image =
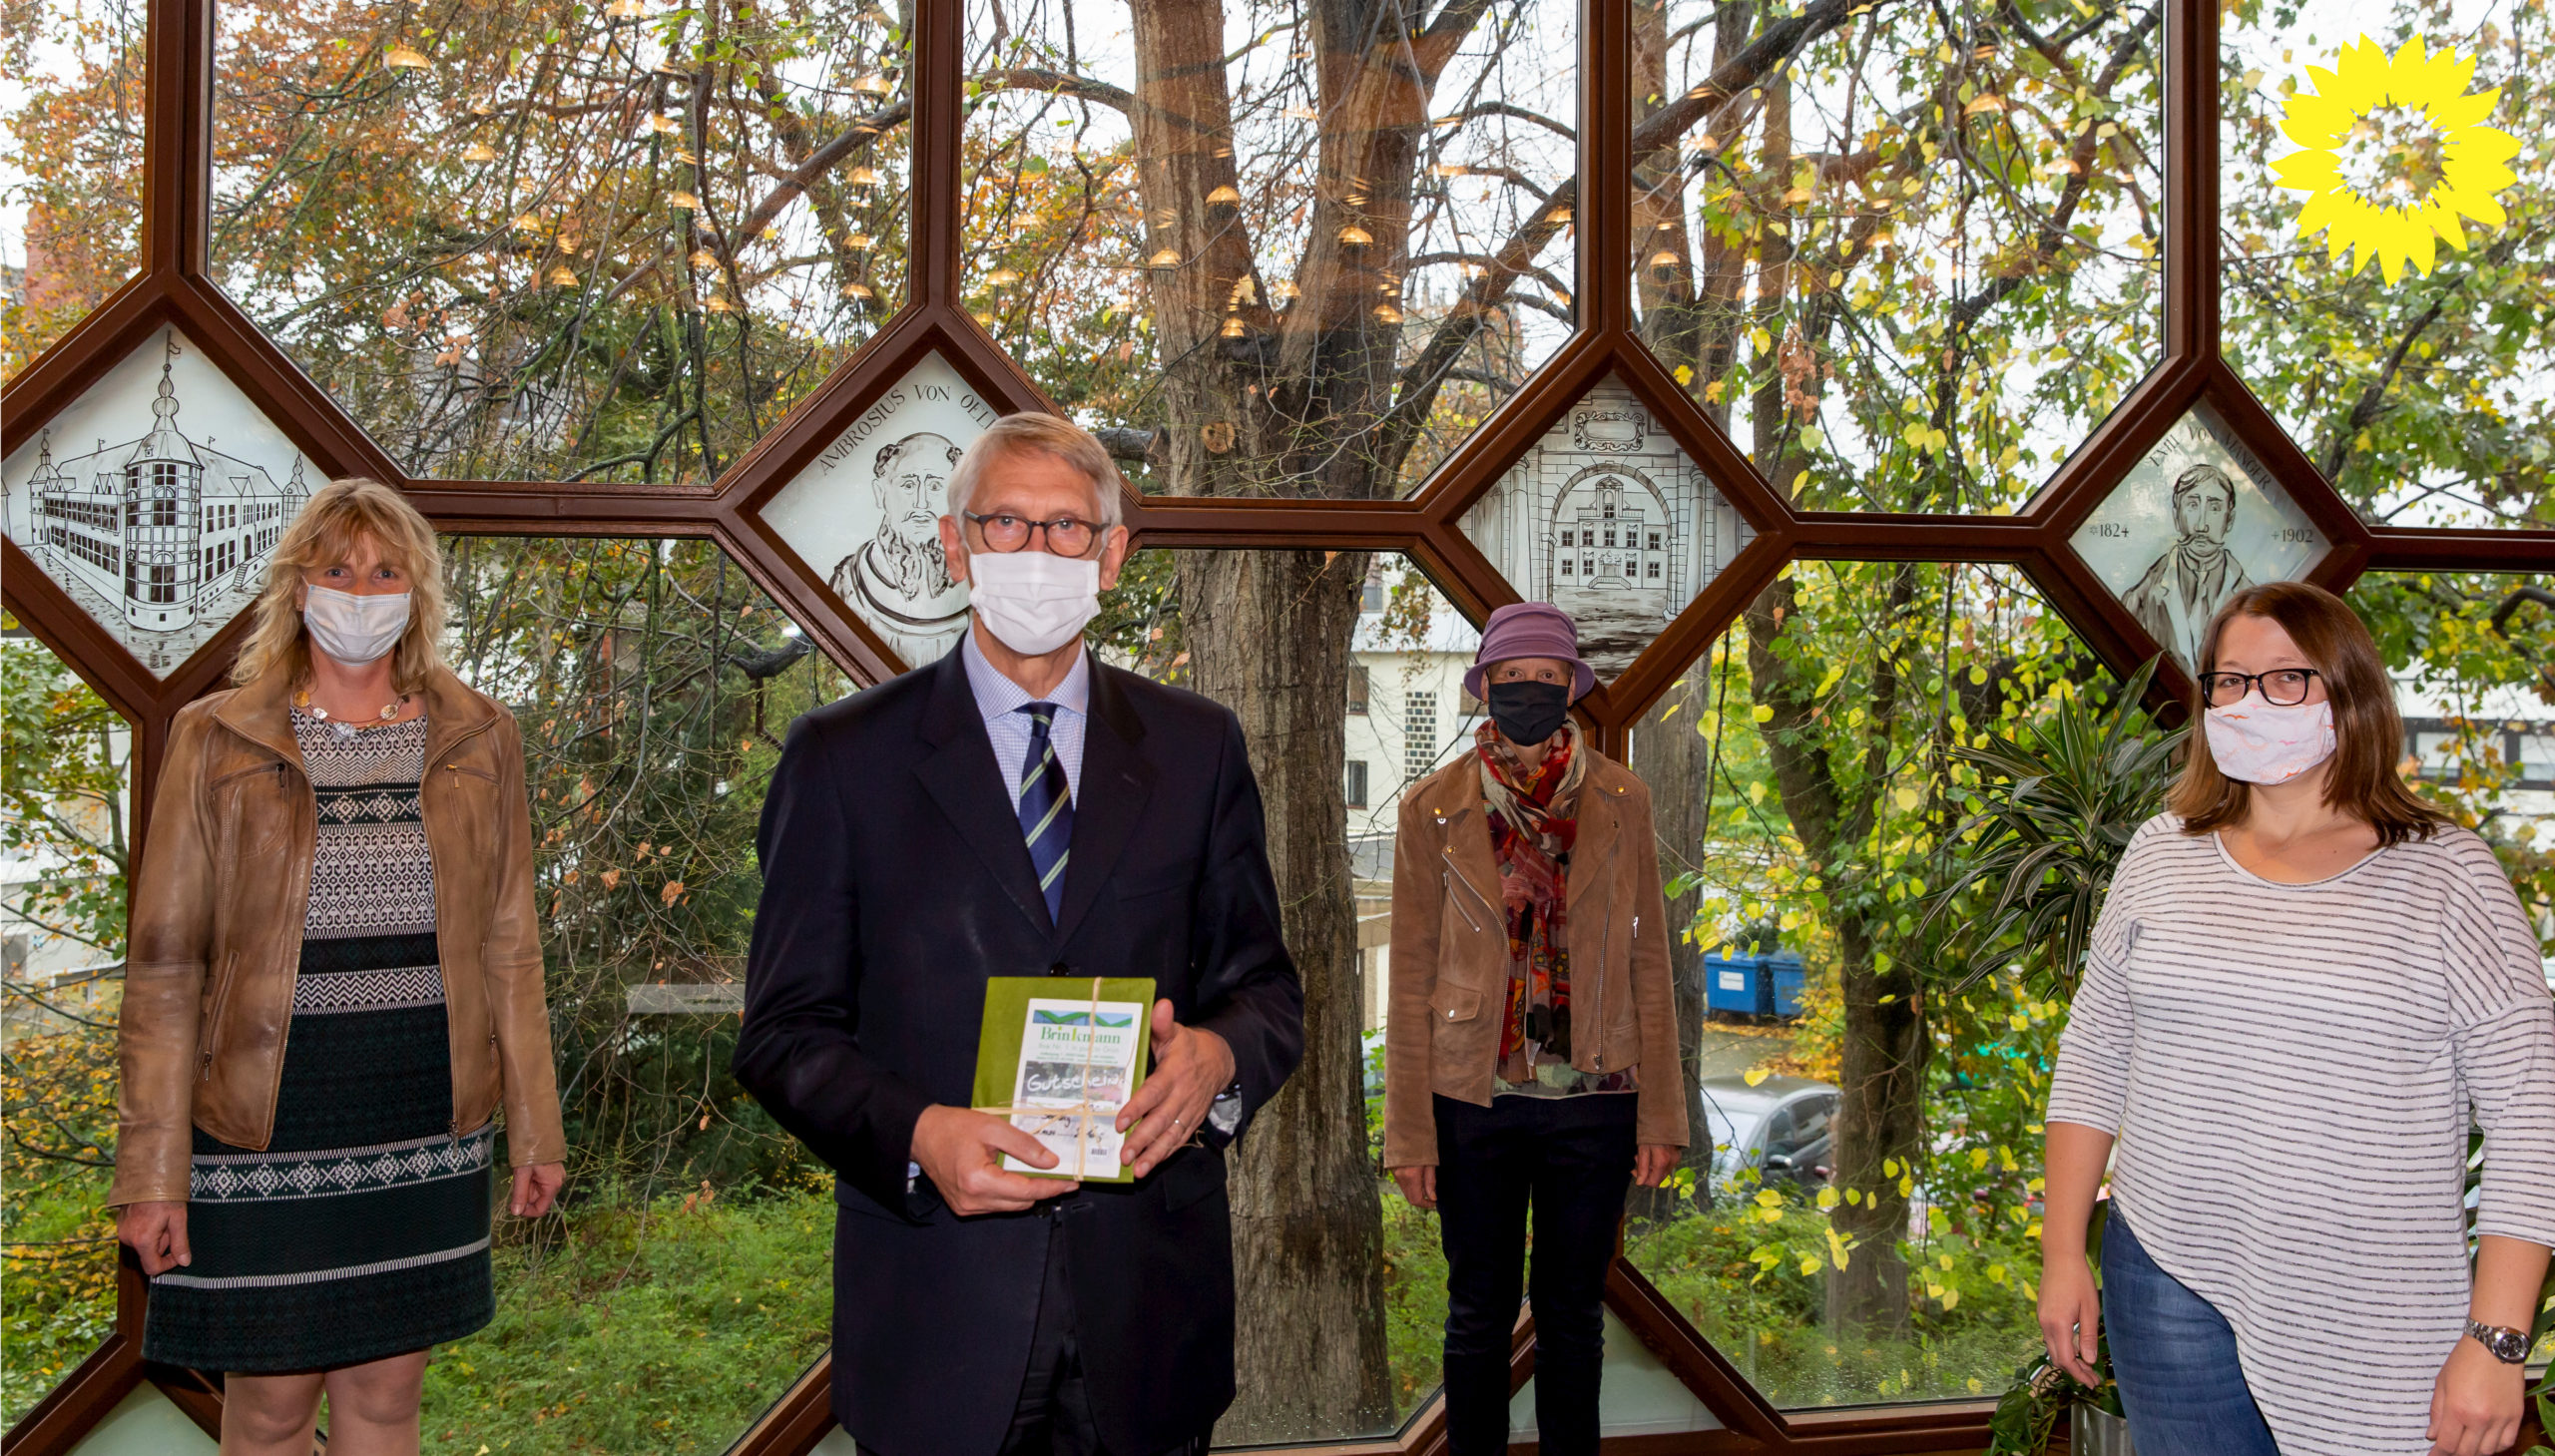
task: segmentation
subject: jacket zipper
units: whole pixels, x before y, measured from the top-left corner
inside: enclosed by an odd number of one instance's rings
[[[206,1049],[201,1056],[200,1082],[209,1083],[215,1056],[218,1051],[223,1019],[229,997],[236,983],[236,972],[239,954],[235,949],[225,957],[216,991],[214,1003],[209,1014]]]
[[[1444,851],[1446,858],[1445,871],[1452,880],[1461,883],[1483,906],[1486,914],[1493,913],[1493,907],[1490,901],[1468,878],[1453,861],[1451,847]],[[1474,921],[1469,912],[1464,910],[1461,902],[1457,899],[1456,906],[1466,919],[1471,928],[1477,931],[1482,928],[1481,924]]]
[[[1600,1039],[1593,1054],[1591,1071],[1602,1073],[1604,1069],[1603,1029],[1608,1025],[1603,1016],[1604,994],[1607,988],[1606,968],[1610,959],[1613,899],[1609,890],[1600,940],[1600,956],[1591,1007],[1597,1014],[1593,1021]],[[1620,841],[1609,840],[1608,858],[1599,868],[1600,878],[1609,870]]]

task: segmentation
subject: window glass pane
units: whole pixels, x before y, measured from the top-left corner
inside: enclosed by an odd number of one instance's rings
[[[1764,594],[1635,729],[1630,763],[1650,787],[1679,941],[1671,944],[1697,1141],[1676,1189],[1636,1196],[1625,1255],[1775,1404],[1788,1408],[1996,1396],[2037,1345],[2040,1114],[2065,1005],[1999,967],[1965,990],[1948,967],[1981,950],[1961,928],[1985,915],[1931,914],[1929,897],[1964,866],[1983,781],[1959,752],[2049,722],[2072,701],[2096,702],[2116,690],[2107,671],[2012,567],[1799,562]]]
[[[2422,793],[2492,842],[2542,933],[2555,926],[2555,577],[2470,573],[2370,573],[2354,583],[2347,599],[2371,629],[2389,669],[2407,735],[2402,756],[2412,764]],[[2549,955],[2555,956],[2555,935],[2547,935]]]
[[[1216,1430],[1217,1446],[1379,1437],[1399,1429],[1438,1388],[1446,1292],[1435,1218],[1404,1204],[1381,1169],[1382,1033],[1390,974],[1392,840],[1399,804],[1413,777],[1467,752],[1475,720],[1456,716],[1457,681],[1477,642],[1472,627],[1399,555],[1356,551],[1153,551],[1136,554],[1093,631],[1108,659],[1154,679],[1218,699],[1242,720],[1264,803],[1287,946],[1305,986],[1307,1059],[1229,1161],[1239,1296],[1238,1401]],[[1346,712],[1349,668],[1364,667],[1372,687],[1366,716]],[[1357,761],[1366,767],[1362,805],[1341,792]],[[1435,713],[1423,737],[1410,707],[1424,699]],[[1371,580],[1378,611],[1360,612]],[[1337,1189],[1368,1189],[1367,1197],[1337,1198]]]
[[[212,263],[225,288],[408,471],[425,476],[700,482],[718,475],[877,327],[903,296],[908,109],[903,21],[861,0],[804,0],[710,10],[649,0],[418,10],[345,3],[305,6],[255,1],[221,6],[217,42]]]
[[[2220,74],[2223,167],[2220,241],[2226,351],[2240,374],[2309,459],[2372,525],[2555,528],[2555,495],[2545,463],[2555,432],[2555,314],[2548,305],[2555,242],[2540,223],[2555,196],[2545,85],[2555,54],[2542,9],[2505,0],[2337,7],[2244,0],[2227,8]],[[2373,81],[2416,62],[2399,49],[2409,43],[2459,58],[2442,95],[2400,84],[2387,105],[2335,77],[2343,52],[2366,38],[2374,49],[2356,52]],[[2439,197],[2456,238],[2417,226],[2393,253],[2372,229],[2377,208],[2410,207]],[[2348,136],[2310,131],[2311,149],[2290,119],[2310,94],[2350,107]],[[2442,130],[2425,107],[2498,91],[2487,113]],[[2481,169],[2452,185],[2441,165],[2451,148]]]
[[[524,733],[551,1017],[571,1158],[563,1211],[536,1223],[500,1216],[495,1323],[435,1353],[425,1396],[426,1449],[468,1456],[495,1429],[538,1430],[559,1449],[720,1452],[825,1348],[831,1297],[832,1179],[730,1078],[748,937],[761,883],[753,842],[765,788],[791,719],[848,691],[846,679],[715,545],[696,541],[458,538],[447,541],[452,660],[464,679],[509,706]]]
[[[11,8],[6,82],[0,88],[10,145],[0,151],[0,377],[11,377],[126,280],[140,263],[146,0],[38,0]]]
[[[112,1217],[104,1211],[116,1134],[116,1022],[123,984],[131,726],[12,618],[0,614],[0,706],[7,757],[0,769],[0,1114],[9,1132],[0,1142],[0,1274],[10,1293],[0,1317],[0,1428],[14,1423],[102,1342],[114,1325],[116,1266]]]
[[[1635,4],[1634,274],[1643,336],[1780,490],[1811,509],[1995,512],[2014,508],[2160,358],[2161,226],[2158,8],[2081,11],[2063,4],[1787,10],[1673,0]]]
[[[1231,6],[1204,24],[1159,0],[1043,0],[1023,7],[970,5],[965,301],[1053,400],[1079,419],[1129,432],[1111,443],[1130,461],[1150,461],[1164,488],[1190,494],[1309,493],[1364,498],[1407,493],[1572,331],[1577,8],[1544,0],[1453,7],[1423,28],[1346,21],[1273,0]]]

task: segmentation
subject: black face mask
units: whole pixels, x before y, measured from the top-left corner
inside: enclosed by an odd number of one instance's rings
[[[1486,701],[1491,717],[1501,734],[1511,742],[1524,745],[1541,744],[1561,728],[1568,716],[1569,691],[1566,685],[1529,681],[1515,681],[1489,685]]]

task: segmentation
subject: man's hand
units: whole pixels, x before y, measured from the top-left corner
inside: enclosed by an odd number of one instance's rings
[[[509,1211],[518,1217],[538,1217],[549,1212],[563,1187],[565,1176],[563,1163],[517,1166],[513,1171],[513,1186],[509,1203]]]
[[[1393,1167],[1389,1172],[1400,1193],[1413,1208],[1422,1211],[1434,1210],[1437,1204],[1436,1181],[1437,1168],[1432,1165]]]
[[[1120,1157],[1137,1178],[1144,1178],[1200,1130],[1213,1100],[1234,1082],[1237,1062],[1230,1047],[1220,1035],[1202,1028],[1184,1027],[1174,1020],[1172,1002],[1163,998],[1153,1008],[1151,1038],[1155,1065],[1142,1086],[1117,1116],[1116,1128],[1128,1135]]]
[[[155,1276],[193,1261],[187,1231],[187,1204],[182,1201],[165,1202],[144,1202],[123,1206],[118,1212],[118,1237],[138,1251],[146,1275]]]
[[[2426,1434],[2431,1440],[2430,1456],[2492,1456],[2515,1444],[2524,1407],[2525,1367],[2503,1363],[2474,1338],[2461,1336],[2436,1379]]]
[[[1641,1145],[1637,1151],[1635,1181],[1638,1186],[1645,1188],[1658,1188],[1674,1170],[1682,1160],[1683,1149],[1673,1145]]]
[[[1013,1126],[1008,1120],[964,1108],[936,1105],[926,1108],[915,1124],[909,1156],[922,1168],[953,1213],[963,1216],[1031,1209],[1037,1202],[1077,1191],[1078,1181],[1035,1178],[1002,1170],[998,1158],[1005,1153],[1041,1169],[1056,1167],[1058,1158],[1029,1133]]]

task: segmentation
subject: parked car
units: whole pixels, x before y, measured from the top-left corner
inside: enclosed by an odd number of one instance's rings
[[[1713,1142],[1716,1182],[1725,1182],[1754,1170],[1768,1186],[1788,1179],[1806,1191],[1826,1187],[1833,1181],[1833,1126],[1840,1091],[1831,1084],[1799,1077],[1770,1076],[1752,1086],[1743,1076],[1714,1076],[1701,1080],[1702,1099]]]

